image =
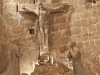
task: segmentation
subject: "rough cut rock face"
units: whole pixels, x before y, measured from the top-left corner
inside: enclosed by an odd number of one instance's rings
[[[58,58],[65,50],[69,50],[68,45],[68,44],[70,41],[74,41],[77,43],[77,47],[81,50],[82,56],[82,61],[86,68],[90,71],[94,73],[94,75],[99,75],[100,73],[100,45],[99,47],[100,41],[100,1],[96,1],[96,2],[93,6],[89,0],[89,2],[85,0],[52,0],[50,1],[54,3],[61,3],[65,2],[69,5],[72,5],[75,9],[75,10],[72,14],[68,15],[67,14],[69,13],[53,13],[48,16],[49,34],[49,48],[52,54],[56,57],[57,54]],[[11,46],[12,44],[7,42],[11,42],[17,39],[20,43],[19,46],[20,50],[24,53],[23,57],[20,60],[20,72],[28,74],[32,72],[34,67],[31,66],[35,65],[33,63],[37,60],[39,52],[39,42],[36,36],[32,38],[32,37],[29,30],[31,26],[35,26],[35,21],[39,18],[35,15],[31,13],[25,13],[19,12],[21,13],[16,12],[16,4],[25,4],[23,3],[33,4],[38,2],[38,0],[0,0],[0,47],[0,61],[1,59],[0,66],[0,73],[2,73],[7,70],[6,69],[10,61],[9,54],[10,54]],[[64,72],[64,75],[70,75],[70,72]],[[43,72],[45,73],[48,69],[45,69]],[[44,4],[47,0],[43,0],[43,2]],[[54,75],[59,75],[58,72]],[[49,1],[51,0],[48,0],[48,3]],[[63,72],[64,71],[60,72],[63,73]],[[54,51],[55,53],[52,52]],[[24,75],[26,74],[21,74]],[[2,6],[3,4],[3,8]],[[37,75],[37,71],[36,74]]]
[[[54,65],[48,64],[46,64],[44,65],[41,66],[41,65],[36,66],[36,67],[33,73],[30,74],[33,75],[65,75],[63,74],[73,75],[71,72],[71,70],[65,71],[62,69],[64,68],[58,67],[57,66],[53,64]]]

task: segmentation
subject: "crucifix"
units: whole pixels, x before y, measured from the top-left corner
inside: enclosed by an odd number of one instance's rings
[[[47,19],[49,14],[54,13],[63,13],[67,11],[68,11],[69,7],[66,3],[59,3],[45,4],[39,3],[37,4],[30,4],[18,5],[17,11],[28,12],[30,12],[38,16],[38,18],[39,24],[38,22],[39,26],[38,24],[39,28],[39,38],[40,50],[40,54],[41,52],[44,53],[49,51],[48,38],[48,26],[49,28],[48,24],[48,20]],[[66,9],[65,7],[66,4]]]

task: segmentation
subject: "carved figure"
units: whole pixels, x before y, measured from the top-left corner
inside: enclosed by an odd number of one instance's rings
[[[71,58],[73,62],[73,70],[75,75],[91,75],[93,74],[88,72],[90,71],[87,71],[85,67],[83,65],[81,61],[81,53],[77,47],[76,48],[76,43],[74,42],[72,42],[69,44],[72,49],[73,50],[70,50],[68,55],[70,60]]]
[[[33,13],[37,15],[39,18],[39,24],[40,36],[40,40],[39,38],[40,44],[40,50],[48,50],[48,27],[49,27],[47,23],[47,18],[50,13],[55,12],[60,9],[64,7],[64,4],[63,4],[60,6],[52,9],[48,8],[46,8],[41,4],[43,3],[38,3],[37,8],[36,10],[31,9],[26,7],[23,5],[22,6],[23,9]]]
[[[12,45],[12,49],[10,55],[11,60],[8,67],[6,71],[2,74],[0,75],[20,75],[19,61],[19,59],[22,55],[19,50],[17,46],[16,45]]]

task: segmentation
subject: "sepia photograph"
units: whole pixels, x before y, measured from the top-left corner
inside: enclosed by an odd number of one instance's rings
[[[100,0],[0,0],[0,75],[100,75]]]

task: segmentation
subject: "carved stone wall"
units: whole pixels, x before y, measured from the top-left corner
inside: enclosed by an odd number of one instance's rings
[[[82,54],[82,61],[86,67],[88,69],[98,75],[100,74],[100,45],[99,47],[100,41],[100,12],[100,3],[99,1],[94,5],[91,7],[86,7],[86,3],[85,0],[52,0],[53,3],[65,2],[69,5],[73,5],[75,9],[74,13],[71,16],[70,14],[71,18],[66,16],[66,12],[65,14],[59,13],[55,13],[51,15],[50,16],[49,25],[50,27],[49,32],[49,36],[50,42],[49,40],[50,48],[51,52],[54,51],[60,55],[60,50],[62,51],[66,49],[67,50],[68,50],[67,46],[68,42],[73,41],[74,41],[77,43],[77,47],[81,50]],[[21,67],[21,73],[30,73],[33,71],[32,66],[34,67],[33,61],[36,60],[35,54],[37,53],[38,56],[38,50],[36,53],[37,47],[37,39],[33,40],[29,32],[29,28],[32,24],[34,27],[34,23],[37,17],[33,14],[20,13],[20,14],[16,12],[16,4],[21,3],[19,4],[28,3],[34,3],[33,0],[19,0],[19,2],[16,0],[3,0],[3,19],[2,19],[0,15],[0,22],[1,21],[3,20],[3,24],[4,25],[0,24],[0,30],[3,32],[0,32],[0,46],[2,46],[0,50],[0,60],[2,60],[2,62],[0,62],[0,73],[4,72],[5,71],[10,60],[9,56],[11,45],[10,41],[17,40],[17,42],[20,42],[19,48],[20,46],[21,51],[24,51],[24,55],[21,59],[20,63]],[[1,15],[2,10],[1,12],[1,1],[0,3],[0,13]],[[30,50],[33,48],[35,50]],[[97,4],[99,5],[96,5]]]
[[[67,0],[65,1],[69,4],[72,4],[74,6],[75,10],[71,17],[70,27],[71,33],[71,41],[75,41],[77,43],[77,47],[81,50],[82,54],[82,61],[86,67],[88,69],[94,73],[94,75],[97,75],[95,74],[99,75],[100,73],[100,49],[99,51],[100,47],[99,45],[100,43],[100,29],[99,31],[100,25],[100,13],[99,15],[100,9],[100,1],[97,1],[96,4],[90,5],[92,4],[91,2],[89,6],[90,6],[92,7],[88,7],[86,6],[87,2],[86,4],[85,0],[77,0],[77,3],[76,0]]]
[[[100,13],[99,15],[100,9],[100,1],[96,1],[96,3],[94,4],[90,2],[88,3],[86,3],[86,0],[76,0],[78,1],[74,0],[53,0],[53,2],[65,2],[70,5],[73,5],[75,9],[74,13],[72,14],[70,24],[69,24],[71,32],[71,40],[69,41],[75,41],[77,43],[77,47],[81,50],[82,54],[82,61],[86,67],[88,69],[94,73],[99,75],[100,73],[100,50],[99,52],[100,46],[99,47],[100,41],[100,37],[99,39],[100,32],[99,27],[100,29]]]
[[[51,17],[49,21],[50,25],[48,26],[50,26],[49,31],[50,29],[49,38],[49,47],[52,54],[52,51],[56,51],[57,54],[58,52],[59,56],[61,52],[62,53],[66,50],[68,50],[68,46],[67,45],[70,39],[70,33],[69,26],[70,16],[72,15],[67,16],[67,13],[55,13],[50,16],[54,16],[52,17]]]
[[[0,0],[0,23],[1,27],[0,28],[1,32],[0,33],[2,33],[3,27],[4,29],[2,22],[3,24],[3,16],[2,18],[3,14],[3,0]]]
[[[7,48],[7,44],[5,36],[3,35],[3,31],[5,27],[3,25],[3,16],[2,18],[3,14],[3,0],[0,0],[0,61],[1,59],[0,66],[0,74],[6,70],[8,63],[9,58],[5,56],[7,56],[8,55],[6,50]]]
[[[4,10],[3,8],[3,13],[4,17],[3,15],[4,24],[3,24],[5,27],[4,31],[5,33],[3,34],[6,38],[7,41],[10,42],[14,41],[19,42],[20,51],[24,53],[23,57],[20,60],[20,65],[21,73],[25,73],[30,74],[32,71],[33,73],[34,65],[34,64],[37,59],[38,51],[39,51],[38,46],[39,48],[38,43],[38,39],[34,37],[34,39],[31,38],[31,34],[29,33],[29,29],[31,26],[35,26],[35,22],[38,17],[35,15],[31,13],[27,13],[19,12],[21,13],[16,12],[16,4],[30,3],[31,5],[31,0],[26,0],[22,1],[22,0],[17,1],[11,0],[3,0],[3,4]],[[68,28],[69,23],[66,17],[66,13],[54,13],[56,14],[51,14],[49,20],[48,19],[49,29],[49,36],[50,36],[49,40],[51,40],[50,45],[50,51],[54,50],[56,51],[57,49],[59,53],[60,48],[64,50],[65,47],[66,49],[66,44],[68,43],[69,39],[69,32],[68,34],[69,30]],[[59,40],[61,44],[60,44],[57,46],[56,46],[59,42]],[[9,52],[10,54],[10,50],[6,50]],[[6,61],[9,62],[10,62],[10,58],[9,60]],[[52,43],[53,41],[53,45]],[[9,57],[9,54],[8,55]]]
[[[33,68],[35,60],[37,59],[38,51],[39,51],[38,48],[38,44],[37,40],[38,42],[37,38],[33,37],[32,39],[30,32],[29,33],[29,29],[31,26],[35,26],[35,21],[37,18],[37,16],[33,14],[29,13],[23,13],[19,12],[21,13],[16,12],[16,5],[17,3],[21,4],[26,3],[32,3],[31,0],[24,0],[24,2],[20,0],[19,1],[18,3],[17,0],[13,1],[15,0],[3,0],[3,23],[4,21],[3,26],[5,26],[5,30],[4,28],[3,33],[4,31],[3,35],[7,38],[5,39],[9,42],[15,41],[19,43],[19,44],[18,48],[19,46],[21,53],[22,51],[24,55],[23,56],[20,60],[20,69],[21,71],[19,72],[23,73],[27,73],[28,74],[32,72],[34,67]],[[10,50],[6,49],[8,53],[9,52],[10,54]],[[8,56],[6,55],[2,57],[8,57],[9,55],[9,53]],[[8,62],[11,60],[9,59],[6,61]],[[12,46],[8,47],[9,48]]]

